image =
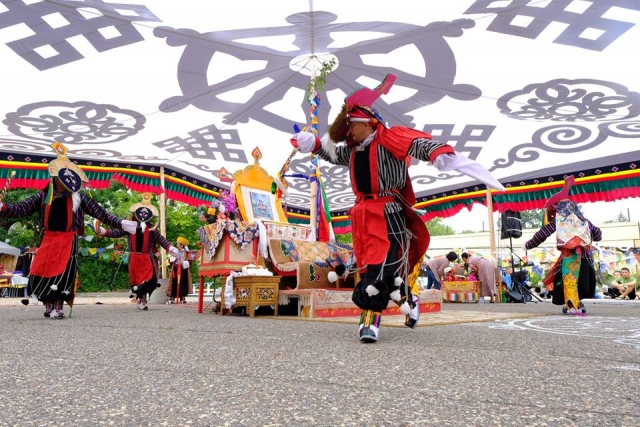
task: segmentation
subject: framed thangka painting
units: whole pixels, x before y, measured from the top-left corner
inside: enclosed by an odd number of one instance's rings
[[[230,178],[233,182],[232,187],[238,203],[238,207],[243,220],[251,222],[262,221],[275,221],[285,223],[289,222],[284,211],[280,197],[271,193],[274,180],[259,164],[259,159],[263,156],[257,146],[252,152],[255,163],[235,172]]]
[[[276,209],[276,201],[275,197],[271,192],[248,187],[242,187],[242,194],[245,206],[247,216],[246,220],[253,222],[257,220],[278,220],[279,216]]]

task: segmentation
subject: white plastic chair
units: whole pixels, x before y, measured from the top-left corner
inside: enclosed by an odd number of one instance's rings
[[[24,297],[26,298],[28,297],[27,292],[27,285],[29,281],[28,277],[18,276],[13,276],[12,279],[11,287],[9,290],[9,297],[13,296],[17,297],[21,296],[18,293],[20,289],[24,289]],[[15,290],[15,295],[13,295],[13,290]]]

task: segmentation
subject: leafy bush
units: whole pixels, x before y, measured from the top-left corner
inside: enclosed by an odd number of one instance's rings
[[[79,256],[78,260],[79,274],[81,286],[77,289],[79,293],[83,292],[88,293],[118,291],[128,291],[130,286],[128,271],[128,265],[121,261],[121,256],[111,256],[108,261],[100,257],[90,256]],[[194,262],[190,270],[193,284],[197,284],[199,280],[198,271],[199,262]],[[167,269],[167,275],[170,276],[170,269]],[[206,280],[211,282],[211,279]]]
[[[119,259],[114,259],[106,261],[98,257],[86,256],[79,256],[78,260],[79,274],[81,286],[79,287],[78,292],[95,292],[118,291],[125,291],[129,289],[129,285],[128,266]]]
[[[348,233],[335,235],[336,241],[343,244],[353,245],[353,241],[352,234],[351,232]]]
[[[531,282],[533,287],[535,287],[539,284],[538,283],[543,281],[544,279],[544,277],[542,277],[533,272],[530,272],[529,277],[530,282]]]

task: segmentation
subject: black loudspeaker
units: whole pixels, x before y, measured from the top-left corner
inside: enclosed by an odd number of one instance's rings
[[[516,212],[509,210],[502,212],[501,219],[501,239],[514,238],[520,238],[522,235],[522,222],[521,217],[519,212]]]

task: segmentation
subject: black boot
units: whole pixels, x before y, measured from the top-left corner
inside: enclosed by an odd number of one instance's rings
[[[409,307],[409,311],[406,315],[404,325],[412,329],[416,327],[419,321],[419,297],[411,293],[406,302]]]
[[[362,343],[373,343],[377,341],[379,333],[380,321],[381,318],[380,313],[375,313],[371,310],[363,310],[360,318],[359,331],[359,338]]]
[[[47,301],[43,301],[45,308],[44,317],[49,318],[51,317],[51,314],[54,308],[54,307],[53,303]]]
[[[53,309],[51,313],[51,316],[56,319],[63,319],[65,316],[63,310],[63,301],[61,300],[56,300],[53,305]]]

